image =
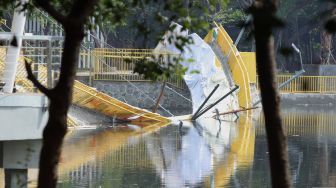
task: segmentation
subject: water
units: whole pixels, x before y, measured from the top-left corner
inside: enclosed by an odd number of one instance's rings
[[[64,144],[59,171],[59,187],[178,187],[270,187],[270,179],[266,138],[262,118],[241,116],[236,123],[223,122],[221,126],[214,124],[191,124],[186,123],[181,127],[177,125],[146,125],[142,127],[135,125],[94,129],[76,130],[69,133]],[[285,107],[283,111],[283,120],[288,139],[290,170],[294,187],[336,187],[336,161],[334,157],[336,153],[336,118],[334,109],[299,107],[291,108]],[[34,181],[34,170],[30,180]],[[0,178],[4,173],[0,171]]]

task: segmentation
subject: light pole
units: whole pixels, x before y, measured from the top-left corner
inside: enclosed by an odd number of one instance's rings
[[[298,73],[297,71],[296,74],[284,82],[282,84],[278,85],[278,90],[279,90],[283,87],[287,85],[292,81],[300,76],[304,73],[305,73],[304,69],[303,68],[303,64],[301,52],[295,45],[295,44],[292,43],[292,48],[298,53],[300,57],[300,61],[301,69]],[[261,101],[262,100],[259,100],[253,104],[253,107],[257,106]]]
[[[293,42],[291,45],[294,50],[299,54],[300,59],[301,71],[303,70],[303,64],[301,52],[296,46]]]

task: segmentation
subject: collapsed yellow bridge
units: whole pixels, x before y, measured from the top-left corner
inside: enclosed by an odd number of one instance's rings
[[[128,118],[132,118],[132,122],[145,122],[149,121],[158,122],[169,122],[169,119],[158,114],[150,112],[144,109],[142,109],[129,105],[99,91],[76,80],[74,86],[73,100],[73,104],[89,109],[94,110],[103,114],[110,117],[116,117],[127,120]],[[16,77],[16,88],[18,92],[34,92],[35,89],[31,82],[26,78],[26,73],[23,58],[23,56],[19,62],[18,69]],[[47,68],[43,65],[37,64],[38,70],[38,78],[40,82],[46,84],[47,80]],[[0,73],[3,73],[4,65],[5,49],[0,49]],[[76,124],[73,118],[69,117],[68,123],[71,125],[75,125]]]
[[[73,104],[89,109],[93,110],[110,117],[117,117],[120,119],[131,120],[134,122],[143,122],[147,121],[158,122],[170,122],[169,119],[158,114],[132,106],[118,100],[76,80],[74,85]],[[120,75],[126,77],[132,81],[145,81],[141,76],[132,73],[135,64],[142,58],[157,54],[150,49],[96,49],[89,53],[81,52],[81,58],[93,57],[93,73],[89,75],[95,80],[99,80],[120,81]],[[250,84],[256,82],[255,63],[254,53],[239,52],[234,45],[232,40],[223,27],[216,24],[218,31],[218,37],[215,41],[220,48],[223,55],[227,57],[231,75],[236,85],[240,87],[238,95],[239,105],[246,108],[251,107],[251,95]],[[37,92],[30,81],[26,79],[26,74],[23,59],[31,60],[22,56],[18,68],[16,79],[16,88],[18,92]],[[38,73],[38,80],[47,86],[47,66],[35,63],[35,69]],[[7,49],[3,48],[0,51],[0,75],[4,69],[4,60]],[[178,87],[183,87],[182,79],[174,78],[167,81]],[[204,39],[208,44],[214,41],[212,37],[213,29]],[[69,117],[69,124],[72,125],[76,124],[73,118]],[[126,64],[126,59],[132,62]],[[168,54],[159,54],[163,56]]]

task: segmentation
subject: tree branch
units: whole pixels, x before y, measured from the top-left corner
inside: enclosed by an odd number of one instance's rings
[[[49,0],[35,0],[36,5],[40,7],[44,10],[52,17],[58,22],[62,24],[63,25],[65,24],[66,20],[66,16],[63,15],[58,11],[50,4]]]
[[[33,73],[31,68],[31,64],[29,63],[25,60],[25,68],[27,72],[27,79],[29,79],[33,84],[36,88],[37,88],[43,93],[47,96],[50,97],[51,95],[51,90],[50,90],[41,84],[36,78]]]

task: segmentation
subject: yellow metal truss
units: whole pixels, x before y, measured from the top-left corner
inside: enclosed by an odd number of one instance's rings
[[[247,108],[251,106],[251,95],[250,84],[251,82],[249,78],[249,72],[240,53],[237,49],[232,40],[226,31],[222,26],[215,23],[217,32],[218,32],[218,37],[215,39],[213,39],[213,34],[214,30],[211,30],[206,36],[204,40],[208,43],[215,41],[217,42],[223,54],[228,57],[228,62],[233,78],[234,82],[239,86],[238,99],[239,105],[242,107]]]
[[[131,106],[103,93],[98,91],[94,88],[88,86],[78,81],[75,81],[73,95],[73,104],[75,104],[101,113],[110,117],[115,117],[123,119],[134,117],[134,122],[150,121],[163,122],[170,122],[169,119],[158,114],[150,112],[146,110]],[[26,73],[22,57],[18,66],[18,69],[16,77],[16,87],[18,88],[18,92],[35,92],[36,90],[28,79],[26,79]],[[45,65],[37,64],[38,73],[39,71],[38,78],[44,85],[47,80],[47,69]],[[76,125],[74,118],[69,118],[68,121],[69,125],[74,126]],[[4,66],[3,61],[0,61],[0,72],[3,72]],[[0,53],[3,59],[6,53]],[[5,52],[5,50],[3,49],[0,51]]]

